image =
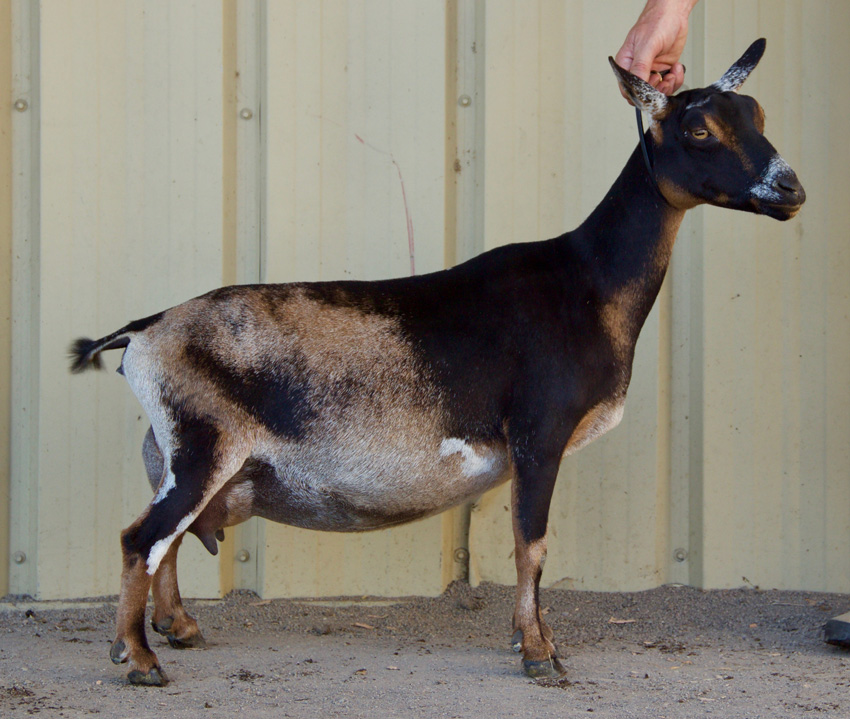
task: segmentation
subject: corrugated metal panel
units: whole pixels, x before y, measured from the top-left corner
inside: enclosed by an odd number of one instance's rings
[[[643,3],[623,3],[603,13],[592,3],[539,3],[532,5],[520,1],[486,4],[486,70],[485,235],[488,246],[553,237],[579,224],[604,195],[635,146],[634,116],[622,101],[607,61],[639,13]],[[604,589],[649,587],[659,584],[659,554],[666,550],[666,473],[658,473],[667,449],[659,445],[655,432],[660,414],[666,410],[660,399],[666,388],[658,367],[663,364],[659,348],[659,308],[655,308],[641,335],[625,417],[616,431],[565,461],[557,483],[550,518],[549,552],[543,583],[567,587]],[[472,580],[515,583],[510,512],[510,488],[506,486],[482,498],[473,511],[470,540]]]
[[[411,274],[411,247],[417,274],[444,268],[445,158],[446,9],[441,3],[405,3],[353,0],[349,2],[278,2],[267,5],[267,96],[263,119],[267,141],[265,276],[266,281],[379,278]],[[363,535],[322,534],[269,523],[263,524],[261,587],[264,596],[331,594],[434,594],[442,590],[442,518],[437,517],[407,526]]]
[[[848,144],[839,138],[850,95],[841,74],[849,58],[843,37],[850,25],[850,6],[827,2],[760,3],[731,1],[699,5],[691,19],[689,77],[696,85],[714,81],[751,41],[764,34],[769,39],[766,57],[745,88],[766,106],[768,134],[799,173],[811,198],[800,217],[784,226],[766,219],[711,209],[693,211],[681,230],[669,282],[641,337],[625,418],[620,428],[564,463],[552,504],[549,557],[542,583],[598,589],[641,588],[672,580],[712,587],[736,586],[749,581],[764,586],[847,591],[850,586],[847,456],[850,415],[848,348],[848,208],[836,195],[849,181]],[[632,20],[633,5],[604,16],[577,2],[565,26],[544,18],[552,6],[487,4],[487,86],[487,198],[495,184],[498,194],[485,211],[488,241],[497,243],[556,233],[561,227],[546,227],[539,168],[556,159],[567,176],[565,227],[574,226],[601,196],[634,144],[630,113],[624,110],[603,62]],[[473,577],[513,583],[507,489],[483,497],[472,517]],[[542,145],[537,139],[546,114],[534,102],[565,92],[568,107],[563,134]],[[542,61],[557,39],[580,53]],[[513,119],[491,132],[490,112]],[[512,110],[510,101],[531,86],[535,90]],[[673,560],[676,548],[687,553],[684,563]],[[539,54],[528,61],[530,46]]]
[[[850,208],[843,195],[850,181],[850,145],[845,138],[850,97],[846,71],[850,57],[846,37],[850,22],[850,4],[800,1],[783,3],[717,2],[704,8],[705,66],[708,78],[721,71],[724,57],[731,56],[751,38],[764,34],[769,40],[765,59],[746,87],[765,106],[768,134],[801,177],[810,198],[798,219],[784,225],[718,212],[704,213],[703,241],[694,249],[703,287],[701,326],[703,348],[698,370],[704,387],[701,494],[702,534],[696,571],[700,582],[711,587],[741,584],[743,577],[760,586],[799,587],[837,591],[850,591],[850,469],[850,321]]]
[[[11,551],[26,550],[28,561],[10,568],[10,590],[54,597],[112,593],[119,584],[118,534],[150,499],[138,453],[146,422],[124,382],[104,376],[68,377],[64,360],[66,344],[76,333],[100,334],[225,282],[384,277],[409,274],[411,238],[418,273],[499,244],[550,237],[577,225],[601,198],[635,144],[633,118],[618,94],[606,62],[643,6],[642,0],[613,3],[509,0],[403,4],[382,0],[129,4],[12,2],[15,23],[13,87],[30,98],[30,112],[14,114],[12,498]],[[641,337],[626,414],[619,429],[565,461],[552,506],[550,551],[543,584],[600,589],[642,588],[669,581],[728,587],[747,580],[765,586],[850,590],[849,504],[850,364],[848,205],[839,194],[850,182],[850,148],[844,138],[850,91],[841,73],[847,65],[850,5],[822,0],[712,0],[694,10],[687,63],[693,84],[713,81],[756,36],[768,36],[768,53],[746,88],[767,108],[769,135],[800,174],[810,199],[799,219],[785,225],[735,212],[693,211],[681,231],[669,279]],[[230,533],[219,564],[190,539],[181,555],[181,581],[187,595],[216,595],[222,584],[255,588],[267,595],[435,593],[455,574],[447,555],[464,540],[461,512],[379,534],[338,536],[253,523]],[[515,582],[508,494],[504,487],[481,499],[471,519],[472,579]],[[253,561],[232,570],[232,554],[249,548]]]
[[[0,114],[0,167],[3,171],[0,175],[0,256],[0,348],[11,347],[12,198],[13,171],[12,166],[12,120],[11,113]],[[10,440],[11,400],[11,354],[3,348],[0,352],[0,595],[7,593],[10,552],[9,545]],[[0,97],[13,98],[12,68],[11,0],[1,0],[0,5]]]
[[[15,536],[36,564],[35,574],[13,575],[13,589],[48,597],[106,594],[116,591],[120,569],[119,531],[144,509],[151,496],[139,459],[141,442],[147,423],[134,397],[120,378],[92,375],[70,378],[64,357],[74,334],[104,335],[128,322],[221,284],[222,182],[221,13],[205,3],[44,3],[39,15],[40,144],[40,240],[28,270],[39,312],[29,330],[37,339],[36,364],[17,368],[39,386],[31,405],[36,411],[37,464],[13,479],[22,492],[28,491],[36,522],[25,537]],[[203,557],[201,546],[188,543],[183,582],[189,594],[211,596],[220,592],[215,561]]]

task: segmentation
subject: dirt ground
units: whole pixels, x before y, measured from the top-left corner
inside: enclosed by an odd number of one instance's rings
[[[125,682],[126,666],[114,667],[107,658],[114,624],[114,599],[74,604],[63,608],[8,597],[0,602],[0,717],[75,717],[79,716],[196,718],[241,717],[588,717],[657,719],[710,716],[754,719],[813,716],[850,717],[850,652],[823,644],[821,627],[828,618],[850,609],[850,596],[746,589],[713,592],[672,586],[636,593],[599,593],[552,590],[542,592],[542,602],[557,639],[568,673],[560,682],[534,682],[521,674],[518,656],[509,650],[512,587],[454,584],[440,597],[391,600],[262,601],[249,592],[234,593],[220,601],[188,602],[210,645],[204,650],[172,650],[162,638],[149,631],[149,639],[172,683],[164,688],[137,688]]]

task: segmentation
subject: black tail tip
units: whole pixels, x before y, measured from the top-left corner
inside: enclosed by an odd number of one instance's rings
[[[69,349],[69,357],[71,361],[71,372],[75,374],[82,372],[91,367],[98,369],[102,369],[102,365],[98,351],[98,342],[88,338],[80,338],[73,342]]]

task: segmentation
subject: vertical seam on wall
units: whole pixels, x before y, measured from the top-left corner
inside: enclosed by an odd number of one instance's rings
[[[25,552],[26,561],[10,569],[9,588],[12,593],[37,595],[38,450],[39,344],[39,250],[40,236],[39,213],[40,202],[39,163],[39,14],[38,4],[23,0],[14,0],[12,11],[13,90],[16,98],[28,101],[28,110],[13,116],[13,192],[12,241],[12,316],[16,318],[11,327],[12,363],[11,399],[13,412],[10,454],[10,530],[11,550]]]
[[[10,489],[11,414],[12,408],[10,393],[11,375],[11,350],[4,349],[0,365],[0,460],[0,597],[8,592],[10,541],[9,527],[11,518]],[[0,279],[0,290],[3,296],[0,302],[0,336],[5,341],[0,341],[0,346],[10,348],[11,318],[11,288],[12,284],[11,265],[12,254],[11,247],[12,222],[11,218],[13,173],[11,164],[12,142],[12,114],[7,112],[2,117],[2,126],[0,130],[3,146],[0,150],[4,168],[0,188],[0,215],[3,219],[0,229],[0,244],[2,275]],[[5,98],[12,98],[11,0],[1,0],[0,5],[0,26],[2,30],[2,40],[0,46],[3,57],[0,65]]]

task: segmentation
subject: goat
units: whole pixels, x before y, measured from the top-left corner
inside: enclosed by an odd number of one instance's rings
[[[72,372],[99,365],[101,351],[124,348],[120,369],[151,421],[142,454],[155,495],[148,507],[121,535],[123,569],[112,662],[131,661],[130,683],[164,686],[168,680],[145,638],[145,601],[152,586],[155,603],[152,625],[176,647],[204,645],[198,626],[182,607],[176,577],[176,554],[185,531],[195,532],[213,554],[223,529],[255,515],[304,528],[362,532],[426,517],[476,496],[511,478],[517,585],[512,642],[529,677],[562,675],[552,633],[540,613],[538,590],[545,555],[549,504],[561,459],[617,425],[621,418],[638,335],[659,291],[685,211],[703,202],[788,220],[798,212],[806,197],[798,178],[763,135],[764,115],[757,101],[736,92],[765,52],[765,40],[755,42],[716,84],[667,97],[609,60],[624,91],[652,120],[644,138],[654,157],[654,168],[637,148],[601,203],[578,229],[551,240],[498,247],[451,269],[402,279],[224,287],[129,325],[99,340],[78,339],[71,348]]]

